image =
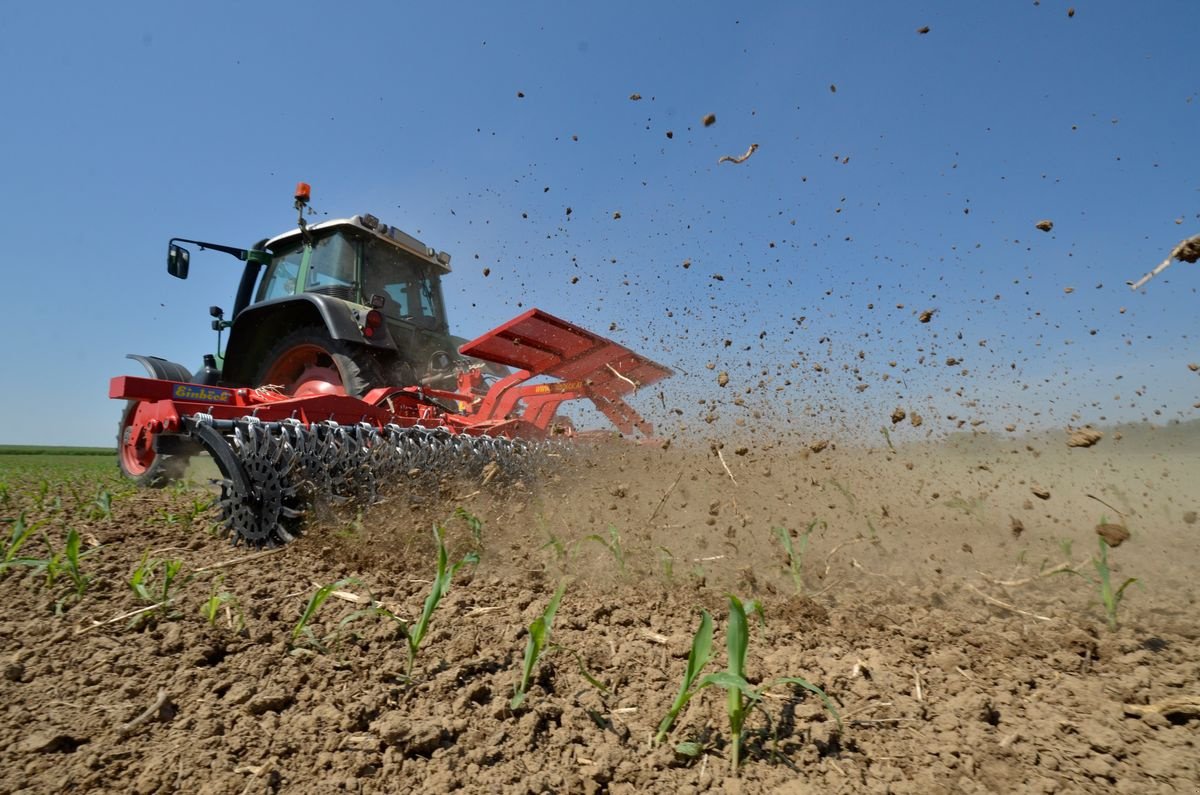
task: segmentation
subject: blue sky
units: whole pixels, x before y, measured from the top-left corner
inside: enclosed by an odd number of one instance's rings
[[[291,189],[307,180],[321,218],[369,211],[455,256],[445,288],[454,331],[470,338],[534,305],[607,334],[680,371],[663,392],[637,402],[666,432],[825,435],[874,433],[897,404],[926,416],[925,427],[898,429],[900,438],[953,429],[962,420],[1030,428],[1107,420],[1195,418],[1200,378],[1185,365],[1200,359],[1196,265],[1177,264],[1136,295],[1125,286],[1200,228],[1200,74],[1172,37],[1200,23],[1195,2],[1076,2],[1008,3],[782,3],[753,8],[714,3],[353,4],[340,10],[314,3],[9,4],[0,37],[5,122],[0,126],[0,210],[7,250],[2,443],[110,444],[120,407],[105,397],[109,377],[139,370],[124,353],[156,354],[195,367],[214,343],[206,307],[232,304],[239,265],[224,255],[197,255],[186,283],[165,274],[165,243],[172,235],[243,245],[292,227]],[[716,161],[761,146],[743,165]]]

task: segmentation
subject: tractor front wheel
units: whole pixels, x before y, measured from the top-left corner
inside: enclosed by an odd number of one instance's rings
[[[129,401],[120,420],[117,439],[118,445],[118,465],[123,474],[141,487],[152,488],[161,488],[182,477],[187,467],[189,455],[165,455],[156,453],[153,446],[153,435],[148,431],[145,420],[138,415],[138,407],[146,405],[139,401]]]
[[[379,363],[373,353],[364,347],[340,340],[331,339],[323,327],[305,325],[284,336],[265,356],[257,371],[254,381],[255,386],[275,386],[288,395],[301,396],[325,394],[344,394],[359,397],[371,389],[384,384]]]

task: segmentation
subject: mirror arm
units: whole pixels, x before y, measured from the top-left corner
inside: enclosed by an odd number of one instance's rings
[[[202,250],[209,249],[229,254],[242,261],[247,261],[252,252],[246,249],[181,238],[173,238],[168,242],[172,245],[179,242],[188,243],[198,246]]]

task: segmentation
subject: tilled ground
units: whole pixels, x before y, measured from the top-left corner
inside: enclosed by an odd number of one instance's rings
[[[208,530],[211,513],[189,518],[197,491],[140,492],[113,498],[111,519],[64,509],[47,516],[52,539],[72,526],[101,547],[82,560],[90,585],[79,600],[62,580],[47,588],[42,575],[19,567],[3,576],[0,789],[10,792],[613,792],[1193,792],[1200,783],[1200,630],[1195,609],[1196,455],[1182,450],[1070,452],[1046,445],[1044,457],[998,451],[761,453],[729,461],[730,473],[712,455],[640,448],[606,450],[565,465],[534,492],[517,485],[502,494],[451,483],[442,498],[414,507],[401,499],[313,530],[295,545],[251,559]],[[841,724],[801,688],[772,687],[748,721],[741,770],[732,772],[724,692],[706,691],[691,701],[665,744],[653,745],[653,733],[678,691],[702,608],[715,617],[714,672],[725,664],[726,592],[762,601],[764,623],[752,614],[748,674],[754,684],[799,675],[824,689],[837,706]],[[477,545],[482,562],[460,569],[406,680],[404,639],[388,618],[346,618],[363,607],[337,595],[325,602],[305,633],[292,633],[317,586],[350,577],[340,590],[375,601],[410,621],[420,614],[434,568],[433,518],[444,520],[453,561]],[[1102,505],[1125,514],[1134,538],[1110,552],[1115,585],[1136,575],[1112,631],[1085,578],[1045,572],[1062,563],[1087,563]],[[530,626],[564,577],[568,583],[547,652],[524,704],[509,708]],[[142,558],[183,562],[168,606],[149,610],[127,583]],[[812,520],[799,591],[772,527],[787,526],[799,537]],[[460,504],[484,521],[478,542],[453,510]],[[16,491],[5,515],[30,504],[31,496]],[[690,758],[674,751],[685,740],[703,749]],[[213,596],[221,604],[210,622],[201,609]],[[1053,496],[1028,499],[1031,480]],[[159,566],[148,587],[162,586]]]

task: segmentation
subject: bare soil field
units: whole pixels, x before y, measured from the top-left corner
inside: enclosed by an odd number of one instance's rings
[[[326,519],[289,547],[265,552],[230,546],[218,531],[201,470],[195,487],[135,492],[116,480],[106,460],[72,470],[8,459],[0,470],[0,533],[8,552],[0,611],[0,790],[7,792],[366,793],[905,792],[1194,792],[1200,784],[1200,621],[1196,621],[1200,447],[1184,434],[1148,429],[1086,447],[1067,447],[1067,433],[1015,440],[981,435],[881,449],[787,445],[686,449],[599,442],[564,453],[538,478],[510,484],[443,483],[440,495],[410,494],[400,483],[381,506]],[[714,635],[707,675],[726,668],[731,593],[750,605],[745,677],[754,687],[797,676],[826,692],[834,711],[803,686],[766,687],[745,718],[740,768],[733,769],[727,693],[703,688],[684,708],[662,743],[654,735],[680,689],[702,610],[712,615]],[[478,553],[456,571],[407,672],[409,643],[402,630],[420,617],[436,573],[435,523],[445,528],[450,563]],[[564,582],[562,602],[523,703],[511,706],[533,622]],[[1097,524],[1127,527],[1131,537],[1106,551],[1113,590],[1133,577],[1110,621],[1101,599]],[[73,571],[66,543],[73,529],[84,552]],[[336,583],[335,591],[303,620],[317,589]],[[43,521],[15,551],[13,533]]]

